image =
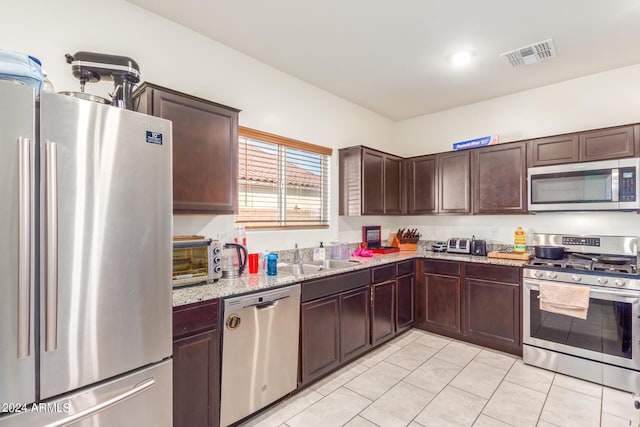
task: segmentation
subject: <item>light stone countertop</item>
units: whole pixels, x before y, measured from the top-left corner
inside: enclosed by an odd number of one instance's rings
[[[421,258],[468,262],[513,266],[524,266],[528,262],[515,260],[490,258],[463,254],[439,253],[426,250],[404,251],[387,254],[377,254],[372,257],[353,257],[349,259],[360,263],[341,269],[326,270],[295,276],[288,273],[280,273],[276,276],[268,276],[264,273],[252,274],[244,273],[241,277],[233,279],[221,279],[217,282],[175,289],[173,291],[173,306],[177,306],[224,297],[235,296],[264,290],[343,273],[401,261]]]

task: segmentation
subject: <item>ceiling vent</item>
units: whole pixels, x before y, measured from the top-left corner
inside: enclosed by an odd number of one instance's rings
[[[507,60],[514,68],[539,62],[557,56],[555,48],[552,39],[548,39],[543,41],[539,42],[507,52],[501,53],[500,56]]]

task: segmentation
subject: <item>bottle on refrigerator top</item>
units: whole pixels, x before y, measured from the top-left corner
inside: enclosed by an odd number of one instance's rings
[[[514,234],[514,252],[519,253],[524,253],[526,250],[526,233],[520,225],[516,230]]]

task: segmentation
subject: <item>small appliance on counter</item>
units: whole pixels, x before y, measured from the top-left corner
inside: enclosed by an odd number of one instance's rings
[[[472,239],[471,244],[471,253],[472,255],[481,256],[486,256],[487,254],[487,245],[486,240],[475,239],[475,235]]]
[[[471,239],[465,238],[450,238],[447,243],[447,252],[452,253],[467,254],[471,254]]]
[[[246,247],[237,243],[226,243],[222,252],[222,259],[221,263],[222,275],[223,278],[235,278],[240,276],[243,272],[247,264],[248,254]]]
[[[381,226],[362,226],[362,240],[368,249],[375,253],[383,254],[390,253],[398,252],[401,250],[397,247],[389,246],[382,246],[381,241]]]
[[[447,251],[447,242],[437,241],[438,242],[433,242],[431,245],[431,250],[434,252],[438,252],[442,253]]]
[[[221,243],[217,240],[207,239],[203,236],[192,235],[190,236],[173,236],[173,264],[172,283],[174,288],[179,287],[205,283],[210,280],[217,280],[222,277],[221,264]]]
[[[73,76],[80,80],[80,92],[60,92],[63,94],[102,103],[110,103],[117,107],[130,110],[134,110],[132,94],[134,87],[140,80],[140,70],[138,64],[129,57],[81,51],[73,55],[65,54],[67,63],[71,64]],[[111,101],[85,93],[85,84],[98,82],[102,80],[115,82],[111,97]]]

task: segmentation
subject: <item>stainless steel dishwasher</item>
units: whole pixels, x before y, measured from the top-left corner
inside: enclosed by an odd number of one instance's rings
[[[227,426],[241,419],[293,391],[297,386],[300,305],[301,287],[297,284],[283,288],[224,300],[224,319],[221,396],[221,426]]]

